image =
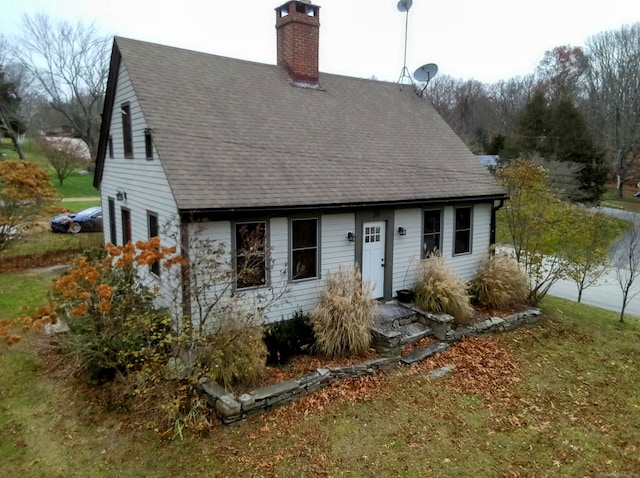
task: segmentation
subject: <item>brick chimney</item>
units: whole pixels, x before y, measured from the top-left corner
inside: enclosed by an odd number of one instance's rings
[[[289,1],[276,9],[277,51],[277,64],[286,70],[293,82],[313,86],[318,85],[319,76],[318,67],[319,33],[319,7],[314,5],[308,0],[300,0],[296,1]]]

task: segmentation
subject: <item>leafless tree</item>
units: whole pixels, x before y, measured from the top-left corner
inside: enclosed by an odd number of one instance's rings
[[[56,137],[49,138],[41,136],[35,138],[43,154],[53,168],[60,185],[62,185],[65,179],[77,169],[89,166],[87,157],[86,159],[86,146],[78,138]]]
[[[624,314],[628,303],[640,293],[640,289],[637,279],[640,278],[640,223],[635,216],[630,221],[633,225],[621,241],[616,246],[612,252],[613,260],[612,260],[616,273],[616,279],[622,291],[622,302],[620,314],[620,322],[624,322]]]
[[[533,75],[528,75],[523,77],[516,77],[506,80],[502,80],[488,87],[488,93],[492,100],[492,104],[496,115],[500,122],[502,131],[508,132],[513,128],[517,115],[531,99],[531,95],[534,90],[535,81]]]
[[[493,134],[502,132],[502,127],[500,121],[492,104],[492,100],[488,94],[486,85],[476,80],[461,80],[444,75],[433,79],[425,91],[426,96],[430,99],[436,109],[449,125],[465,142],[470,149],[481,152],[485,144]]]
[[[538,86],[543,88],[552,102],[553,101],[562,97],[573,99],[575,100],[581,93],[588,64],[587,59],[583,51],[580,47],[572,47],[566,45],[556,47],[552,50],[546,52],[536,71],[537,82]]]
[[[618,197],[622,197],[622,187],[625,182],[634,178],[630,177],[629,162],[631,155],[640,145],[640,22],[629,26],[624,26],[618,30],[604,32],[587,39],[585,51],[589,64],[587,71],[588,101],[591,123],[600,142],[607,150],[612,160],[617,180]]]
[[[88,26],[81,23],[73,25],[63,21],[57,22],[45,15],[37,14],[33,17],[23,16],[23,34],[12,41],[12,53],[15,61],[29,74],[34,92],[47,98],[52,108],[59,112],[73,129],[75,135],[84,140],[89,147],[92,158],[96,155],[104,96],[109,64],[109,37],[100,35],[93,24]]]

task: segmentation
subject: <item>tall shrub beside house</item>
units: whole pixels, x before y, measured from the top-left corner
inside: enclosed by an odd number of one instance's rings
[[[371,295],[372,287],[368,282],[363,283],[360,271],[355,267],[344,267],[329,275],[317,306],[311,315],[311,321],[316,337],[316,344],[320,352],[328,356],[335,356],[358,355],[364,353],[369,347],[371,339],[371,331],[376,304]]]
[[[418,277],[415,288],[415,303],[425,311],[449,314],[459,323],[466,323],[471,316],[473,311],[465,282],[449,268],[439,253],[433,253],[421,262]]]
[[[507,253],[499,252],[495,254],[487,254],[478,267],[476,274],[470,285],[470,289],[480,305],[498,309],[505,309],[518,304],[523,304],[527,301],[530,289],[529,279],[521,269],[516,259]]]

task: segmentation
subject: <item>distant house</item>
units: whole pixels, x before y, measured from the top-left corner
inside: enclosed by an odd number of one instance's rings
[[[506,193],[426,100],[419,97],[410,86],[318,72],[319,7],[304,1],[289,1],[276,9],[277,67],[117,37],[113,46],[95,178],[102,197],[106,240],[118,244],[159,235],[164,243],[171,242],[159,226],[170,222],[179,233],[179,246],[196,233],[226,243],[232,260],[246,232],[264,234],[273,259],[252,278],[235,284],[236,292],[252,294],[264,287],[289,287],[289,298],[271,310],[270,320],[286,317],[297,309],[312,310],[329,273],[345,265],[360,265],[364,278],[373,282],[375,298],[392,299],[396,290],[414,286],[419,260],[436,247],[460,276],[469,280],[493,239],[495,213]],[[163,285],[163,272],[150,268],[146,280]]]
[[[498,165],[499,160],[499,156],[497,155],[477,155],[476,157],[480,163],[481,164],[486,167],[491,169],[495,169]]]

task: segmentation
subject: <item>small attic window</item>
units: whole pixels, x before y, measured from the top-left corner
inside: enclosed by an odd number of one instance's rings
[[[283,6],[279,11],[279,16],[280,18],[288,16],[289,14],[288,6]]]
[[[152,160],[153,158],[153,147],[151,129],[147,128],[144,131],[146,160]]]
[[[123,134],[123,140],[124,154],[125,158],[133,158],[132,126],[131,125],[131,114],[130,105],[128,102],[121,105],[122,126]]]
[[[112,135],[109,135],[108,140],[108,152],[109,158],[113,159],[114,158],[113,141]]]

